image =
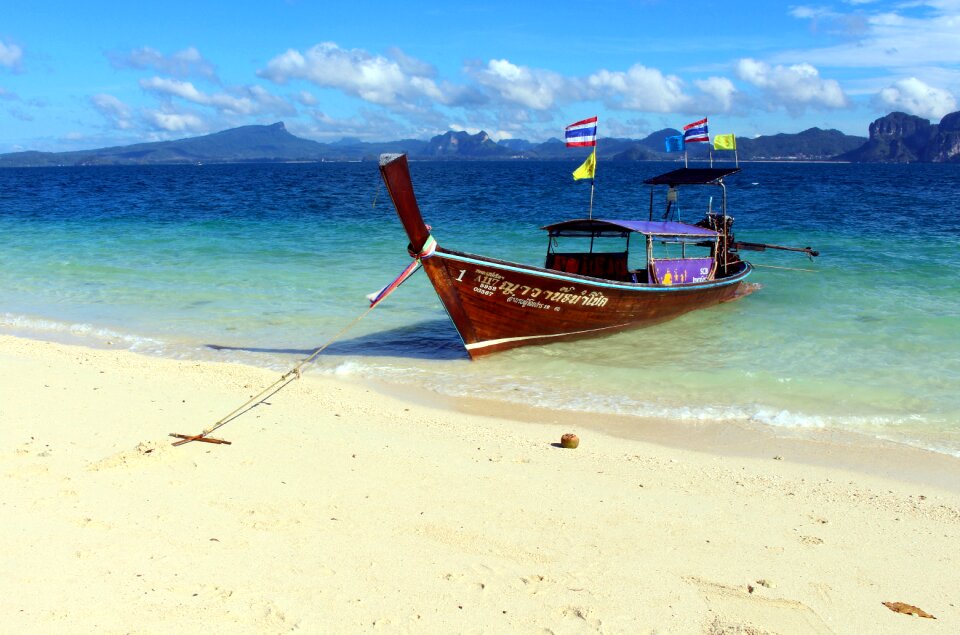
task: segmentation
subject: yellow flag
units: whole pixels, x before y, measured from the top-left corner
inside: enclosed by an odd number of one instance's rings
[[[716,135],[714,139],[713,150],[736,150],[735,134],[724,134],[722,135]]]
[[[587,178],[592,179],[594,178],[596,166],[596,150],[594,150],[587,158],[581,166],[579,167],[572,173],[574,180],[578,180]]]

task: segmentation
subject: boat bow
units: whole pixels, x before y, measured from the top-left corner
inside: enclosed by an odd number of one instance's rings
[[[407,157],[403,154],[383,154],[380,158],[379,166],[384,183],[396,209],[398,215],[410,241],[410,253],[420,253],[430,237],[430,230],[424,222],[417,202],[409,172]]]

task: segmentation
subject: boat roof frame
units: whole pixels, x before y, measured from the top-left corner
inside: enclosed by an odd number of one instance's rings
[[[667,172],[645,180],[643,184],[650,185],[650,196],[649,219],[653,222],[654,214],[654,193],[657,186],[668,186],[666,213],[664,217],[669,216],[671,210],[672,202],[678,202],[677,195],[679,186],[707,186],[718,187],[721,192],[721,214],[725,219],[727,215],[727,197],[726,186],[723,180],[725,177],[740,172],[740,167],[704,168],[696,168],[684,167]]]
[[[660,236],[678,238],[689,238],[693,240],[715,239],[720,235],[712,229],[675,221],[621,220],[581,218],[563,221],[542,227],[552,237],[628,237],[632,232],[652,237]]]
[[[643,184],[652,185],[662,185],[673,187],[691,185],[722,185],[723,178],[741,171],[739,167],[707,168],[695,168],[683,167],[645,180]]]

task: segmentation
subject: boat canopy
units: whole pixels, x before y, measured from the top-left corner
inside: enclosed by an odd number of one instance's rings
[[[658,236],[708,238],[714,238],[719,235],[716,231],[706,228],[680,222],[664,221],[584,219],[573,219],[552,224],[542,227],[552,236],[624,236],[630,233],[638,233],[650,236]]]
[[[647,179],[644,183],[650,185],[666,185],[672,187],[683,185],[717,185],[726,176],[739,172],[739,168],[731,168],[682,168]]]

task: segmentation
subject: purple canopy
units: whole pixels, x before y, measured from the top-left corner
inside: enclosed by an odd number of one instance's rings
[[[680,222],[664,221],[618,220],[592,219],[574,219],[548,225],[542,228],[554,235],[564,232],[584,232],[601,233],[605,231],[627,231],[656,236],[681,236],[708,237],[712,238],[719,235],[716,231],[706,228]]]

